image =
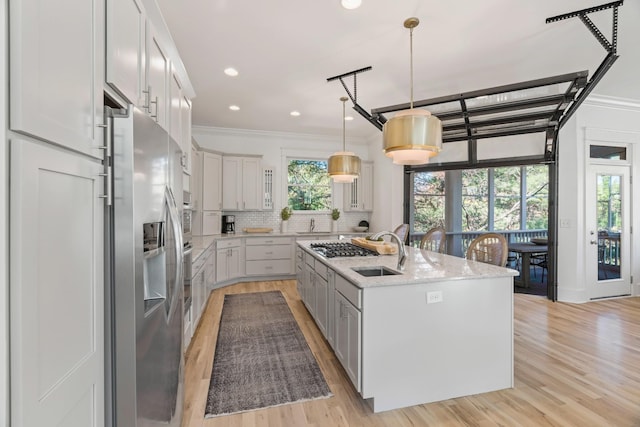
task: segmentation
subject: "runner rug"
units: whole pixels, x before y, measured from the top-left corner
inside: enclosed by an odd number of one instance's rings
[[[205,414],[206,418],[309,400],[330,397],[331,392],[313,355],[280,290],[255,293],[225,295],[222,311]]]

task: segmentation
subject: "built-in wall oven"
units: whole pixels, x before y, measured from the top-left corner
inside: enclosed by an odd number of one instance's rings
[[[183,196],[183,219],[182,223],[183,229],[183,240],[184,244],[183,253],[183,267],[184,277],[183,281],[184,287],[184,310],[185,314],[190,308],[192,299],[191,294],[192,261],[192,253],[193,249],[192,238],[192,219],[191,196],[190,192],[184,191]]]

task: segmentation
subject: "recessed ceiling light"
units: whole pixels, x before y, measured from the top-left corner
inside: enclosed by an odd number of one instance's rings
[[[341,0],[341,4],[343,8],[350,10],[360,7],[362,0]]]
[[[240,109],[240,107],[236,105],[233,105],[229,106],[229,109],[233,111],[239,111]]]
[[[354,120],[354,117],[350,116],[345,116],[344,120],[346,121],[350,121]]]
[[[226,75],[234,77],[238,75],[239,74],[237,70],[235,68],[229,67],[224,70],[224,72]]]
[[[296,117],[300,116],[302,114],[298,111],[291,111],[290,114],[291,116]]]

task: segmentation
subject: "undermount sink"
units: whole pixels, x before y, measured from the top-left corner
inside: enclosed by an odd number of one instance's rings
[[[307,231],[299,232],[301,231],[295,233],[298,234],[332,234],[328,231]]]
[[[399,275],[403,273],[401,273],[383,266],[377,266],[373,267],[365,267],[353,268],[351,269],[363,276],[368,277],[377,277],[395,275]]]

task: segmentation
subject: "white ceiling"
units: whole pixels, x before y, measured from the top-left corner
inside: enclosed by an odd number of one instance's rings
[[[545,18],[605,3],[607,0],[485,0],[481,1],[459,0],[365,0],[358,10],[344,10],[338,0],[157,0],[197,94],[193,102],[193,125],[339,136],[342,131],[342,107],[339,98],[346,94],[339,81],[327,82],[328,77],[369,66],[374,69],[358,76],[358,103],[367,110],[409,101],[409,31],[403,27],[404,19],[413,16],[420,18],[420,24],[414,31],[414,99],[419,100],[584,70],[591,76],[607,53],[577,17],[546,25]],[[640,39],[640,0],[626,0],[619,9],[618,60],[594,93],[640,100],[640,51],[635,45]],[[352,110],[348,101],[346,113],[355,117],[346,127],[347,137],[369,137],[380,132]],[[612,9],[590,15],[607,38],[611,37]],[[241,73],[233,79],[222,72],[227,67],[234,67]],[[235,113],[227,108],[233,103],[242,109]],[[291,110],[299,110],[302,116],[290,117]]]

